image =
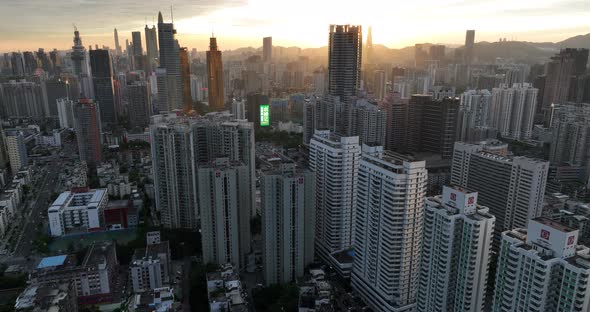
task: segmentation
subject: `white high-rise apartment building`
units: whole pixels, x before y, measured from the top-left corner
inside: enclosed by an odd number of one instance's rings
[[[23,136],[20,132],[16,131],[12,132],[8,131],[7,130],[5,139],[8,156],[10,163],[12,174],[16,174],[21,168],[28,165],[28,156]]]
[[[310,142],[309,167],[316,175],[316,250],[323,259],[329,259],[329,254],[346,249],[352,246],[354,241],[355,212],[355,204],[356,200],[358,167],[361,154],[361,148],[358,137],[344,137],[336,135],[327,130],[317,130]]]
[[[231,108],[231,112],[235,118],[239,120],[243,120],[246,119],[245,116],[245,100],[239,100],[233,99]]]
[[[496,128],[502,136],[518,140],[525,139],[529,139],[532,135],[532,131],[534,123],[534,117],[536,110],[538,89],[532,87],[532,85],[527,83],[515,83],[511,88],[504,84],[497,88],[492,89],[492,126]]]
[[[491,252],[493,230],[495,217],[488,213],[488,208],[477,204],[477,193],[467,191],[461,188],[445,186],[441,196],[427,198],[425,205],[422,259],[417,303],[417,311],[439,312],[448,311],[483,311],[487,286],[488,270]]]
[[[577,244],[579,231],[567,227],[557,222],[544,218],[538,218],[530,221],[527,228],[519,228],[503,232],[497,267],[493,306],[491,311],[498,312],[505,312],[528,311],[534,312],[551,311],[590,311],[590,257],[589,248]]]
[[[250,216],[251,211],[250,202],[251,182],[249,178],[249,168],[241,162],[231,160],[227,158],[219,158],[206,165],[200,166],[198,170],[198,199],[199,205],[203,255],[203,262],[221,265],[230,263],[236,268],[245,268],[246,255],[250,252]]]
[[[152,123],[150,127],[152,143],[152,156],[156,197],[156,208],[162,213],[162,226],[169,228],[182,228],[195,229],[198,225],[199,208],[197,201],[197,170],[202,165],[207,165],[219,157],[226,157],[235,162],[242,162],[248,169],[251,189],[244,194],[248,197],[249,206],[254,214],[255,189],[254,130],[252,123],[242,120],[237,120],[228,112],[208,113],[202,117],[179,116],[172,114],[152,116]]]
[[[479,203],[490,208],[490,213],[496,217],[495,232],[497,236],[503,231],[519,227],[526,227],[528,220],[540,216],[542,212],[543,201],[549,166],[547,161],[533,159],[525,157],[511,157],[492,152],[496,147],[500,152],[505,148],[501,145],[470,144],[456,141],[451,172],[451,183],[478,193]]]
[[[415,311],[419,276],[423,229],[424,201],[426,193],[427,173],[424,161],[412,161],[398,154],[383,152],[383,147],[370,147],[363,144],[363,153],[358,172],[358,197],[356,203],[356,218],[354,247],[355,251],[352,275],[352,287],[370,307],[374,311]]]
[[[352,107],[351,126],[348,127],[350,136],[358,136],[361,144],[385,146],[385,144],[387,121],[387,112],[375,104],[369,102],[365,99],[357,99]]]
[[[305,267],[313,262],[314,258],[315,218],[315,207],[316,203],[315,174],[309,171],[298,170],[294,163],[283,162],[279,167],[264,173],[261,180],[262,239],[263,243],[263,271],[266,284],[280,284],[292,282],[305,273]]]
[[[457,139],[461,141],[476,141],[482,139],[487,139],[487,133],[492,133],[492,131],[486,131],[491,128],[492,115],[491,112],[492,94],[487,90],[468,90],[461,95],[457,129]]]
[[[60,126],[62,128],[75,128],[74,117],[74,102],[66,98],[61,98],[56,100],[59,120]]]
[[[197,166],[194,157],[195,150],[194,145],[195,140],[190,121],[173,115],[160,115],[152,116],[152,122],[150,126],[151,148],[153,167],[156,208],[161,214],[161,224],[166,228],[175,228],[196,229],[198,225],[197,194],[196,182]]]

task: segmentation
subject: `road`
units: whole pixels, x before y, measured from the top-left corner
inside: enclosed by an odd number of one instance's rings
[[[32,241],[36,239],[37,229],[37,225],[43,221],[42,215],[44,216],[47,209],[51,194],[55,191],[58,184],[57,181],[60,170],[62,169],[59,160],[53,155],[51,162],[44,168],[47,168],[47,173],[44,179],[41,183],[37,199],[33,204],[33,207],[24,221],[25,222],[22,233],[16,246],[13,256],[16,257],[29,257],[32,253]]]

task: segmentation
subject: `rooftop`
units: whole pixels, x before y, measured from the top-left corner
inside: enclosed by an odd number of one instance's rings
[[[47,257],[42,259],[39,264],[38,263],[37,269],[41,269],[50,267],[54,267],[64,265],[67,255],[58,255],[60,256]]]
[[[551,227],[557,230],[564,232],[571,232],[576,230],[563,224],[549,219],[545,217],[534,218],[533,220],[540,223]]]

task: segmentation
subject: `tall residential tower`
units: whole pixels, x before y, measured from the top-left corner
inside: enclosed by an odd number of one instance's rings
[[[424,202],[426,193],[427,173],[424,161],[412,161],[399,154],[384,152],[382,147],[370,147],[363,144],[363,152],[358,171],[358,195],[356,203],[356,213],[354,251],[355,250],[352,275],[352,287],[375,312],[415,311],[422,246]]]

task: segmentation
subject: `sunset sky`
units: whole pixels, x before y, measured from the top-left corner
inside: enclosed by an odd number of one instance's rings
[[[258,47],[262,45],[262,36],[272,36],[274,45],[309,47],[326,46],[329,24],[357,24],[373,26],[373,42],[393,47],[401,47],[420,42],[459,44],[463,42],[465,29],[476,29],[476,41],[495,41],[500,37],[528,41],[559,41],[571,36],[590,33],[590,0],[495,0],[425,0],[421,1],[337,0],[301,0],[295,1],[273,0],[176,0],[172,1],[150,0],[52,0],[0,0],[0,51],[35,50],[40,47],[47,49],[66,49],[72,46],[73,24],[80,30],[85,46],[97,44],[114,47],[113,28],[117,27],[123,47],[126,38],[130,38],[131,31],[143,30],[146,18],[150,26],[160,9],[166,21],[170,21],[170,4],[174,9],[174,20],[181,46],[203,50],[207,48],[208,38],[213,30],[222,50],[248,46]]]

